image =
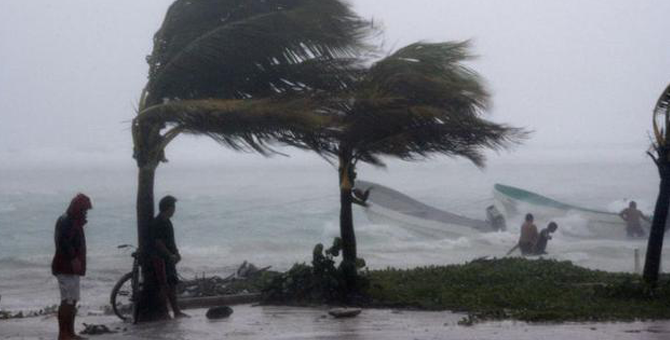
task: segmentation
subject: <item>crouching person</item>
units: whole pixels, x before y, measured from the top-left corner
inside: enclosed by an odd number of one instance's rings
[[[87,211],[93,208],[90,200],[85,194],[78,194],[72,200],[65,214],[58,218],[55,227],[55,254],[52,261],[52,273],[57,279],[59,285],[61,300],[58,312],[59,340],[74,339],[83,339],[74,332],[76,310],[76,304],[80,299],[80,277],[86,274],[86,243],[84,231],[84,226],[87,222]]]

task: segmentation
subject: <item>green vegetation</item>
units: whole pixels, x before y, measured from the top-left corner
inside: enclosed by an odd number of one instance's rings
[[[643,284],[639,275],[589,270],[575,265],[568,261],[560,262],[552,260],[530,260],[519,258],[508,258],[491,260],[481,259],[466,264],[438,267],[428,267],[405,270],[389,269],[369,272],[371,287],[368,292],[373,306],[409,307],[433,310],[449,310],[469,312],[468,320],[510,318],[528,321],[596,321],[670,318],[670,284],[667,279],[654,290]]]
[[[368,271],[361,275],[369,282],[360,291],[354,303],[364,307],[381,307],[432,310],[449,310],[469,313],[460,323],[467,325],[481,320],[514,319],[532,322],[591,321],[626,321],[642,319],[670,319],[670,276],[663,276],[658,286],[653,289],[643,283],[639,275],[591,270],[576,266],[566,261],[542,260],[531,260],[520,258],[480,259],[462,265],[434,266],[405,270],[391,269]],[[314,284],[313,267],[303,264],[280,276],[269,287],[276,293],[277,284],[284,284],[281,299],[266,299],[265,303],[314,304],[335,302],[319,290],[319,285]]]
[[[341,238],[335,238],[331,247],[324,250],[323,244],[318,244],[314,247],[312,265],[302,264],[296,264],[287,272],[277,276],[263,289],[263,299],[265,303],[272,304],[306,305],[315,304],[334,304],[359,302],[367,300],[365,295],[360,294],[369,288],[369,282],[366,277],[356,276],[351,287],[348,270],[341,265],[337,268],[335,259],[342,253],[342,242]],[[366,262],[362,259],[357,259],[356,268],[363,268]]]

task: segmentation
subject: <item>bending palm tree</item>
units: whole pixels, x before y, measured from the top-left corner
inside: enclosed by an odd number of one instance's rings
[[[657,284],[660,267],[660,263],[668,213],[670,204],[670,151],[668,143],[670,139],[670,84],[658,99],[653,115],[653,127],[655,140],[652,147],[656,153],[647,152],[654,162],[659,170],[660,182],[659,192],[655,207],[652,224],[648,241],[648,244],[643,275],[645,281],[653,285]]]
[[[341,203],[340,228],[343,245],[343,257],[342,268],[345,273],[351,290],[356,278],[356,242],[352,217],[352,189],[355,185],[355,166],[360,161],[379,166],[384,166],[382,158],[386,156],[409,160],[425,158],[435,154],[467,158],[478,166],[483,166],[484,158],[482,152],[483,148],[497,149],[504,148],[526,136],[523,130],[487,121],[480,117],[488,105],[489,96],[476,73],[461,64],[470,57],[467,52],[468,43],[448,43],[416,43],[403,48],[366,69],[354,85],[342,94],[339,102],[332,105],[337,128],[330,128],[324,135],[326,140],[315,152],[338,159]]]
[[[319,139],[314,135],[327,121],[328,117],[312,113],[323,107],[323,94],[346,89],[356,76],[356,57],[367,49],[362,41],[369,32],[370,25],[353,14],[347,5],[338,0],[268,0],[260,1],[238,0],[176,0],[169,9],[162,26],[155,35],[153,52],[147,59],[150,67],[148,83],[142,93],[138,113],[132,124],[134,155],[139,169],[137,207],[138,243],[143,246],[147,229],[154,213],[153,189],[156,169],[165,159],[164,148],[180,134],[185,133],[208,136],[236,150],[253,150],[265,155],[273,152],[268,145],[276,141],[304,147]],[[151,289],[145,289],[140,302],[140,321],[166,317],[164,301],[151,296]]]

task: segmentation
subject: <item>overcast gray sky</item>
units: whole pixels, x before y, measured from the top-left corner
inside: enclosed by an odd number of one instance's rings
[[[660,0],[488,0],[353,0],[354,7],[362,15],[384,24],[386,49],[398,48],[417,40],[436,41],[472,39],[474,53],[481,57],[471,65],[487,80],[493,96],[491,119],[535,130],[532,140],[515,151],[521,154],[544,147],[580,154],[579,146],[594,145],[599,149],[640,149],[640,160],[647,145],[651,110],[659,94],[670,81],[670,1]],[[89,159],[99,162],[130,161],[131,147],[129,123],[148,72],[145,57],[151,50],[152,38],[172,0],[0,0],[0,166],[24,162],[76,162]],[[209,142],[188,138],[175,141],[168,157],[201,160],[237,157]]]

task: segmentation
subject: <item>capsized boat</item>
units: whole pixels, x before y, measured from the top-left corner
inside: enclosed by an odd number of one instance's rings
[[[487,221],[474,219],[466,217],[432,207],[391,188],[372,182],[356,180],[356,188],[365,191],[370,189],[367,204],[364,210],[371,221],[377,223],[388,223],[400,226],[424,235],[442,237],[471,235],[477,233],[494,231],[496,229]]]
[[[555,200],[523,189],[501,184],[494,184],[494,198],[497,206],[501,207],[507,218],[524,215],[531,212],[537,221],[557,219],[574,217],[573,224],[581,220],[580,227],[569,225],[565,228],[561,228],[559,222],[559,232],[572,236],[592,238],[623,239],[627,238],[625,221],[616,213],[581,207],[560,202]],[[640,222],[647,233],[650,225],[645,221]]]

